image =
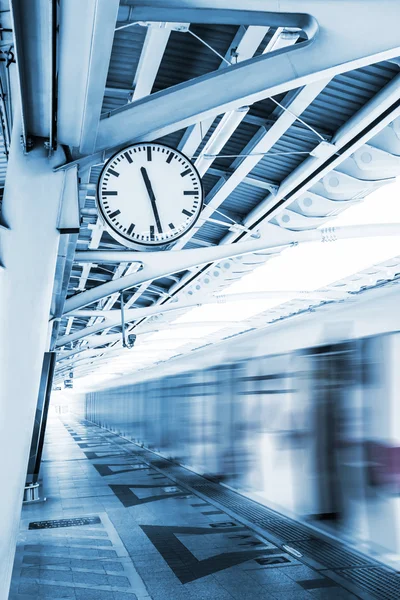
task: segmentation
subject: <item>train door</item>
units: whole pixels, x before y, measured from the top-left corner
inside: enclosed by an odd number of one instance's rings
[[[400,552],[400,376],[400,333],[393,333],[373,337],[363,340],[364,386],[364,408],[365,412],[364,429],[366,503],[368,549],[381,556],[383,560],[394,559],[397,568]]]
[[[236,374],[238,365],[234,364],[223,364],[213,369],[216,379],[215,394],[213,398],[214,406],[213,449],[214,460],[213,473],[217,476],[219,480],[231,484],[234,478],[235,470],[235,455],[233,451],[237,441],[234,433],[233,420],[235,385]]]
[[[190,455],[190,429],[189,425],[190,419],[191,401],[193,373],[190,372],[186,373],[180,373],[169,378],[169,384],[170,390],[168,408],[168,423],[170,456],[182,464],[186,464]]]
[[[288,444],[292,398],[292,379],[290,371],[290,355],[277,355],[251,359],[242,364],[236,378],[238,386],[236,393],[240,400],[240,411],[241,429],[240,441],[242,454],[238,479],[238,487],[255,493],[270,505],[292,511],[293,507],[292,489],[291,450]]]
[[[186,464],[196,470],[202,472],[206,471],[205,462],[205,457],[207,454],[207,438],[205,434],[205,421],[208,419],[206,411],[207,410],[206,403],[212,382],[209,381],[210,376],[208,371],[199,370],[192,373],[190,379],[190,384],[188,383],[186,387],[185,398],[185,411],[186,419],[187,459]]]
[[[309,378],[308,393],[311,406],[310,418],[312,419],[311,427],[313,434],[311,445],[312,449],[312,459],[313,497],[309,504],[312,509],[308,516],[312,520],[329,524],[331,528],[342,527],[349,514],[349,500],[354,494],[354,480],[351,476],[351,467],[360,445],[356,432],[361,408],[357,404],[357,388],[359,380],[359,370],[360,360],[358,343],[352,341],[340,343],[329,344],[307,350],[308,361],[307,370]]]
[[[246,479],[253,463],[251,457],[248,438],[249,418],[251,411],[244,400],[247,392],[248,365],[253,361],[241,361],[232,365],[231,378],[230,423],[230,435],[231,443],[230,448],[229,471],[230,475],[226,481],[232,487],[244,489],[246,485]]]
[[[291,436],[291,417],[296,383],[291,372],[291,354],[255,358],[258,373],[254,378],[252,391],[257,403],[257,416],[258,420],[255,446],[257,454],[255,458],[259,475],[258,486],[262,495],[272,507],[280,508],[293,513],[293,480],[292,476],[293,456],[293,450]]]

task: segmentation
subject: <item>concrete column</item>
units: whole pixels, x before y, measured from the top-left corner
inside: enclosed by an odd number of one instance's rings
[[[21,126],[16,114],[14,124],[8,170],[0,222],[8,227],[8,232],[0,228],[0,260],[4,268],[0,270],[0,452],[2,488],[0,494],[0,598],[7,598],[12,569],[30,446],[43,357],[48,345],[48,326],[59,239],[57,224],[64,185],[64,173],[53,173],[53,167],[65,160],[61,149],[50,160],[41,144],[25,156],[20,143]]]

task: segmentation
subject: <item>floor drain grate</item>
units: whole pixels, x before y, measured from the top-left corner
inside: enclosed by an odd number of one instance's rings
[[[236,514],[245,518],[249,521],[276,535],[286,541],[294,541],[308,539],[311,537],[311,532],[306,528],[290,520],[283,517],[279,517],[272,511],[223,488],[215,484],[206,484],[201,486],[196,485],[192,487],[207,496],[207,497],[216,501],[222,506],[231,510]]]
[[[164,460],[160,459],[162,460],[154,460],[150,461],[152,466],[157,467],[155,468],[163,469],[167,468],[169,466],[168,461]]]
[[[53,520],[41,521],[33,522],[29,523],[29,530],[42,529],[69,527],[90,525],[97,524],[101,523],[100,517],[96,516],[94,517],[86,517],[66,519]]]
[[[366,590],[377,598],[388,600],[398,600],[400,597],[400,575],[389,571],[381,567],[365,567],[361,568],[347,569],[342,571],[338,571],[341,577],[355,584],[360,588]]]
[[[336,546],[318,539],[311,539],[309,540],[303,540],[295,543],[295,548],[304,554],[322,564],[328,568],[333,569],[352,567],[357,567],[371,564],[371,561],[347,550]]]

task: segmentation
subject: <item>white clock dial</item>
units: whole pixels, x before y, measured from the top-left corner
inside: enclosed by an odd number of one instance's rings
[[[195,223],[202,209],[203,193],[200,176],[191,161],[177,150],[158,143],[139,143],[125,148],[112,157],[105,166],[100,176],[97,191],[98,206],[103,219],[110,233],[123,244],[130,247],[153,246],[167,245],[184,235]]]

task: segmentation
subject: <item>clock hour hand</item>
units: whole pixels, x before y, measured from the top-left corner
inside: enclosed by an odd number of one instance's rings
[[[159,215],[156,203],[156,200],[152,186],[145,167],[141,167],[140,171],[141,171],[144,181],[151,203],[156,223],[159,234],[163,232]]]

